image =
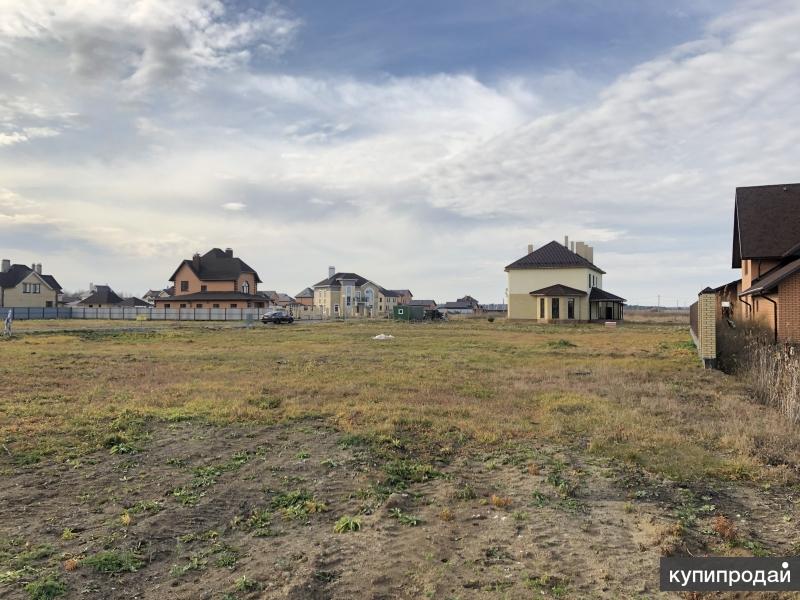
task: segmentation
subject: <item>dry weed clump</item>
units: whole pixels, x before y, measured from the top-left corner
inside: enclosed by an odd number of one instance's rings
[[[721,537],[724,541],[734,541],[737,537],[738,532],[733,522],[723,515],[717,515],[711,519],[711,529]]]
[[[490,504],[496,507],[501,508],[505,508],[511,505],[513,501],[511,498],[498,496],[493,494],[490,498]]]

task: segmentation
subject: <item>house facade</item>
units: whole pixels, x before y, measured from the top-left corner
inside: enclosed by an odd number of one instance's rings
[[[735,197],[732,260],[732,267],[739,270],[741,278],[714,290],[717,296],[718,310],[722,315],[741,322],[759,325],[770,330],[776,341],[800,343],[800,184],[737,187]]]
[[[553,241],[535,250],[532,245],[528,245],[528,253],[504,268],[508,275],[508,319],[529,319],[544,322],[566,322],[600,320],[623,320],[625,299],[603,290],[603,277],[606,273],[593,263],[593,248],[582,242],[571,242],[565,237],[564,245]]]
[[[10,259],[3,259],[0,265],[0,307],[39,308],[57,307],[62,289],[60,285],[52,275],[42,274],[42,263],[35,263],[30,267],[20,264],[12,264]]]
[[[313,307],[314,303],[314,289],[308,287],[295,295],[295,300],[296,304],[305,308]]]
[[[382,287],[356,273],[342,272],[337,272],[334,267],[329,267],[329,276],[313,286],[313,301],[314,309],[324,316],[348,318],[363,317],[375,317],[391,315],[395,306],[399,304],[399,296],[396,292]]]
[[[413,295],[411,291],[407,289],[403,289],[401,290],[391,290],[396,296],[398,304],[410,305],[413,299]]]
[[[261,281],[256,271],[239,258],[234,256],[232,249],[214,248],[204,255],[196,254],[190,259],[183,260],[169,279],[174,285],[173,295],[155,298],[156,308],[234,308],[265,307],[268,301],[265,297],[257,294],[257,286]]]

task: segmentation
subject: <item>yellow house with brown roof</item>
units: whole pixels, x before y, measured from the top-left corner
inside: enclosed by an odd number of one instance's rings
[[[545,322],[567,322],[601,320],[622,320],[625,299],[603,290],[603,276],[605,272],[593,263],[593,248],[582,242],[571,242],[565,237],[564,245],[553,241],[535,250],[530,244],[527,254],[505,267],[508,277],[508,319],[529,319]]]

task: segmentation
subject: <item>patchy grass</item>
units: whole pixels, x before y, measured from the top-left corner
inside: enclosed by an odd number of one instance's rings
[[[245,422],[269,424],[320,415],[348,433],[343,446],[371,444],[379,436],[392,436],[402,421],[430,438],[431,444],[448,449],[454,434],[478,444],[492,444],[500,440],[544,440],[581,444],[596,455],[636,463],[651,471],[685,479],[710,476],[732,479],[790,476],[800,461],[800,441],[780,415],[748,400],[742,387],[720,374],[700,369],[683,326],[628,323],[612,331],[590,324],[568,328],[476,320],[427,325],[381,322],[380,329],[396,337],[390,348],[371,341],[375,323],[305,324],[279,330],[249,329],[156,328],[147,332],[102,332],[90,338],[64,332],[24,333],[39,322],[20,323],[18,337],[4,345],[0,373],[0,437],[18,465],[32,464],[51,456],[69,458],[104,447],[118,455],[139,451],[147,442],[148,419],[200,419],[216,423]],[[280,368],[264,373],[262,357],[280,353]],[[392,486],[407,484],[409,473],[387,473]],[[193,486],[179,494],[179,501],[191,503],[200,492]],[[214,481],[219,472],[198,473],[198,483]],[[36,381],[28,387],[12,385],[19,380]]]

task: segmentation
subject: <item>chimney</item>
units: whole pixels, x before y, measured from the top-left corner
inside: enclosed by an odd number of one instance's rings
[[[0,268],[0,272],[7,273],[10,269],[11,264],[10,259],[2,259],[2,265]]]
[[[32,263],[31,265],[31,269],[32,271],[36,271],[36,263]]]
[[[229,258],[233,258],[233,252],[232,248],[226,248],[225,251],[226,256]]]
[[[192,260],[192,265],[195,271],[199,271],[200,267],[200,256],[197,252],[193,255]]]
[[[336,271],[334,266],[329,266],[328,273],[328,278],[332,278],[334,275]]]
[[[528,244],[528,254],[532,253],[533,251],[533,244]]]
[[[35,268],[35,272],[40,275],[42,274],[42,267],[41,263],[36,263]]]
[[[94,293],[96,291],[96,287],[94,283],[90,282],[89,287],[89,289],[90,293]]]
[[[576,250],[576,242],[572,241],[571,243],[570,241],[570,250],[573,252],[577,251]]]
[[[569,248],[569,239],[567,235],[565,235],[564,239],[564,243],[565,247]]]
[[[586,247],[586,255],[585,257],[588,261],[593,263],[593,247],[588,245]]]

